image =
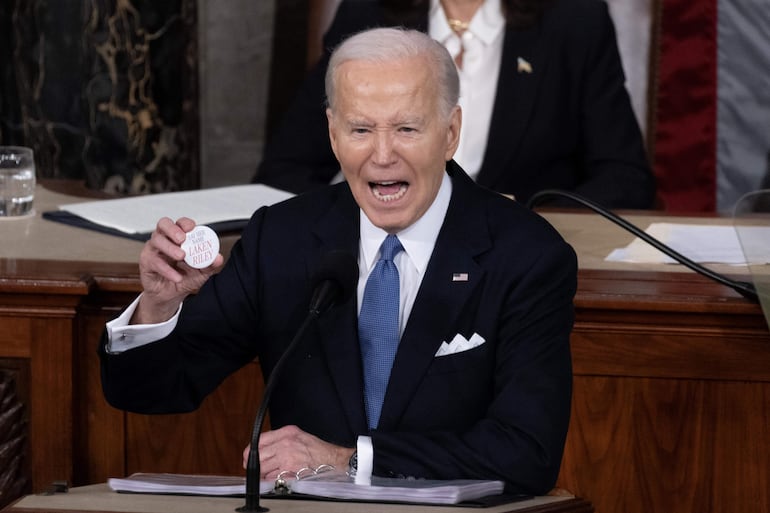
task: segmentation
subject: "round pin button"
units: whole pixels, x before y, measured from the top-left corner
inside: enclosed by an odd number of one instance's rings
[[[194,229],[187,233],[185,241],[181,244],[181,248],[185,253],[184,261],[190,266],[197,269],[202,269],[211,265],[218,255],[220,246],[218,237],[212,229],[204,225],[198,225]]]

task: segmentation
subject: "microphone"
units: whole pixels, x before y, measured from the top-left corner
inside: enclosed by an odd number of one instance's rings
[[[235,510],[241,512],[266,512],[270,509],[259,505],[260,484],[259,439],[271,395],[286,360],[296,347],[311,323],[332,307],[345,302],[355,290],[358,279],[358,266],[356,258],[348,252],[336,250],[328,253],[323,256],[316,271],[311,280],[313,291],[307,316],[288,346],[276,363],[267,382],[261,403],[254,422],[246,470],[245,504]]]
[[[316,271],[311,280],[312,287],[314,291],[310,302],[309,311],[319,316],[333,306],[347,300],[353,293],[356,288],[358,280],[358,267],[357,260],[348,252],[340,250],[334,250],[324,255]]]
[[[759,302],[758,292],[752,283],[732,280],[695,262],[648,234],[631,223],[594,202],[574,193],[560,190],[548,189],[534,194],[527,203],[526,207],[531,209],[541,201],[554,197],[564,197],[585,206],[633,234],[688,268],[721,284],[728,286],[746,298],[755,302]]]

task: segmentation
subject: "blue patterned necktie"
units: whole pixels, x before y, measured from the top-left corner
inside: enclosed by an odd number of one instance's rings
[[[384,397],[399,341],[399,273],[393,261],[394,256],[403,249],[397,237],[391,234],[387,236],[380,248],[380,257],[366,283],[359,319],[359,338],[361,347],[364,373],[364,396],[369,427],[373,430],[377,427]]]

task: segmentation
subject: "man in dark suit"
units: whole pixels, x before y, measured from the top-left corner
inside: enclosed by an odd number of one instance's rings
[[[508,17],[504,30],[501,59],[488,135],[476,182],[526,203],[535,192],[547,189],[560,189],[577,193],[608,208],[645,209],[654,207],[655,185],[642,138],[627,92],[613,24],[604,0],[537,0],[526,2],[501,0]],[[324,39],[325,53],[306,79],[275,133],[270,137],[254,180],[293,192],[306,191],[329,183],[340,168],[329,146],[323,107],[325,101],[323,79],[331,49],[348,35],[367,28],[400,24],[428,32],[429,0],[408,2],[419,6],[416,13],[406,7],[407,2],[381,0],[343,0]],[[524,20],[525,15],[543,10],[535,20]],[[515,10],[523,5],[523,13],[519,16]],[[566,201],[559,206],[577,206]]]
[[[509,492],[543,494],[556,483],[569,419],[571,388],[570,336],[576,280],[575,253],[543,218],[505,197],[476,185],[452,160],[461,127],[457,76],[451,57],[442,46],[420,32],[381,28],[352,37],[335,52],[329,71],[329,136],[347,181],[256,211],[225,265],[221,256],[206,270],[186,267],[180,244],[195,224],[191,219],[162,219],[139,257],[144,293],[107,330],[100,349],[104,395],[113,406],[142,413],[191,411],[228,375],[257,356],[267,377],[306,315],[312,292],[309,281],[324,254],[341,249],[359,257],[358,293],[312,325],[299,350],[290,355],[270,405],[271,427],[260,439],[260,465],[264,478],[326,463],[345,468],[354,452],[374,474],[445,479],[470,478],[503,480]],[[377,393],[372,382],[383,375],[376,367],[384,358],[367,358],[372,346],[377,353],[388,338],[365,327],[373,301],[369,288],[380,265],[380,244],[396,239],[398,248],[391,261],[397,269],[394,360],[385,373],[386,388]]]

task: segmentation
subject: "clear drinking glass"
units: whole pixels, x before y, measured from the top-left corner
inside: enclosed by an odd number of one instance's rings
[[[29,215],[33,213],[34,195],[36,180],[36,174],[33,150],[31,148],[15,146],[0,146],[0,217],[13,217]]]

